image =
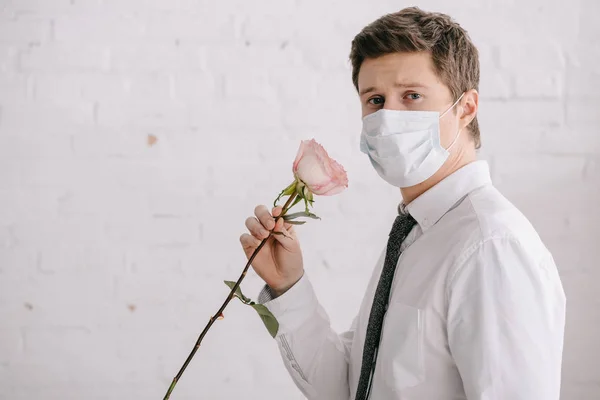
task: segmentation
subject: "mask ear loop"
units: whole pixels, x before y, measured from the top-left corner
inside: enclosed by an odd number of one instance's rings
[[[453,141],[447,149],[446,147],[446,151],[449,151],[454,145],[457,141],[457,140],[460,135],[461,129],[459,129]]]
[[[445,115],[458,104],[463,97],[465,93],[464,91],[459,98],[445,111],[440,115],[440,119]]]
[[[456,100],[454,104],[447,109],[440,117],[440,119],[447,113],[457,105],[463,97],[465,93],[466,92],[463,92],[460,97]],[[461,129],[458,130],[453,141],[447,149],[446,147],[446,151],[449,151],[454,145],[457,141],[459,136],[460,136]]]

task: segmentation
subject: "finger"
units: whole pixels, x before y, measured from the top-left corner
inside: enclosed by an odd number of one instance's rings
[[[284,228],[290,232],[293,233],[293,228],[295,226],[286,222],[284,222]]]
[[[287,222],[282,218],[280,218],[280,219],[276,221],[276,225],[274,229],[272,230],[277,231],[278,231],[282,229],[283,228],[293,233],[293,225]]]
[[[293,251],[297,245],[297,241],[294,234],[287,230],[288,229],[283,228],[283,229],[276,231],[284,234],[273,234],[273,238],[279,242],[285,249],[289,251]]]
[[[254,211],[257,218],[263,226],[265,228],[268,230],[272,230],[273,229],[275,225],[275,221],[274,219],[269,212],[266,206],[262,205],[260,205],[256,207]]]
[[[260,239],[264,239],[269,236],[269,231],[267,231],[264,227],[257,219],[253,217],[250,217],[246,219],[245,224],[249,231],[255,238]]]
[[[277,206],[272,209],[272,214],[274,217],[278,217],[281,213],[283,209],[281,206]],[[286,222],[284,222],[284,225],[285,229],[289,230],[293,228],[293,225]]]
[[[287,223],[282,219],[277,220],[275,228],[274,227],[273,232],[279,232],[285,235],[273,235],[273,238],[288,239],[288,242],[284,242],[290,246],[289,239],[297,240],[296,239],[295,233],[293,225]],[[283,245],[285,243],[280,241]]]
[[[279,218],[281,219],[276,220],[275,228],[272,230],[276,231],[280,231],[283,229],[285,229],[284,224],[285,224],[285,220],[283,218]]]
[[[259,246],[260,242],[261,241],[257,239],[251,235],[247,233],[245,233],[240,236],[240,242],[242,246],[243,249],[247,255],[252,254],[255,249]]]

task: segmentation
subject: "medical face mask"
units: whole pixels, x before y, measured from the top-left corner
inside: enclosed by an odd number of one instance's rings
[[[393,185],[401,188],[413,186],[423,182],[437,172],[448,158],[450,149],[456,142],[460,133],[459,129],[451,145],[446,149],[441,146],[439,122],[462,98],[464,94],[442,114],[435,111],[403,111],[382,109],[364,117],[360,146],[361,151],[369,156],[371,162],[376,171],[384,180]]]

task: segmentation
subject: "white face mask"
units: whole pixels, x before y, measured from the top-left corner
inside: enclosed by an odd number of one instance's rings
[[[423,182],[437,172],[449,156],[449,150],[456,142],[460,133],[459,129],[451,145],[446,150],[441,146],[440,137],[439,120],[454,107],[463,98],[464,92],[456,102],[441,115],[435,111],[405,111],[381,109],[363,118],[363,126],[360,147],[362,152],[368,155],[373,166],[381,177],[390,184],[401,188],[413,186]]]

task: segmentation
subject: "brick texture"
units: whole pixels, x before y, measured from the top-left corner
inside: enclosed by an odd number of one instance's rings
[[[237,240],[256,204],[268,204],[291,179],[290,166],[300,140],[315,137],[349,170],[350,187],[343,195],[317,200],[315,209],[324,219],[299,228],[307,269],[336,330],[347,329],[356,311],[372,266],[382,248],[399,193],[379,179],[359,150],[360,114],[347,59],[353,35],[378,16],[399,9],[398,1],[373,2],[268,0],[263,2],[190,0],[4,0],[0,2],[0,400],[69,399],[159,399],[206,322],[228,292],[222,280],[236,279],[245,259]],[[480,50],[482,67],[480,120],[483,144],[481,157],[489,160],[496,185],[528,216],[554,254],[569,298],[562,389],[563,400],[592,400],[600,398],[600,245],[600,50],[597,0],[512,0],[458,1],[422,0],[418,6],[451,14],[468,30]],[[234,301],[207,337],[172,398],[176,399],[302,399],[280,361],[278,349],[253,312]],[[252,272],[244,283],[244,292],[254,297],[262,283]]]

